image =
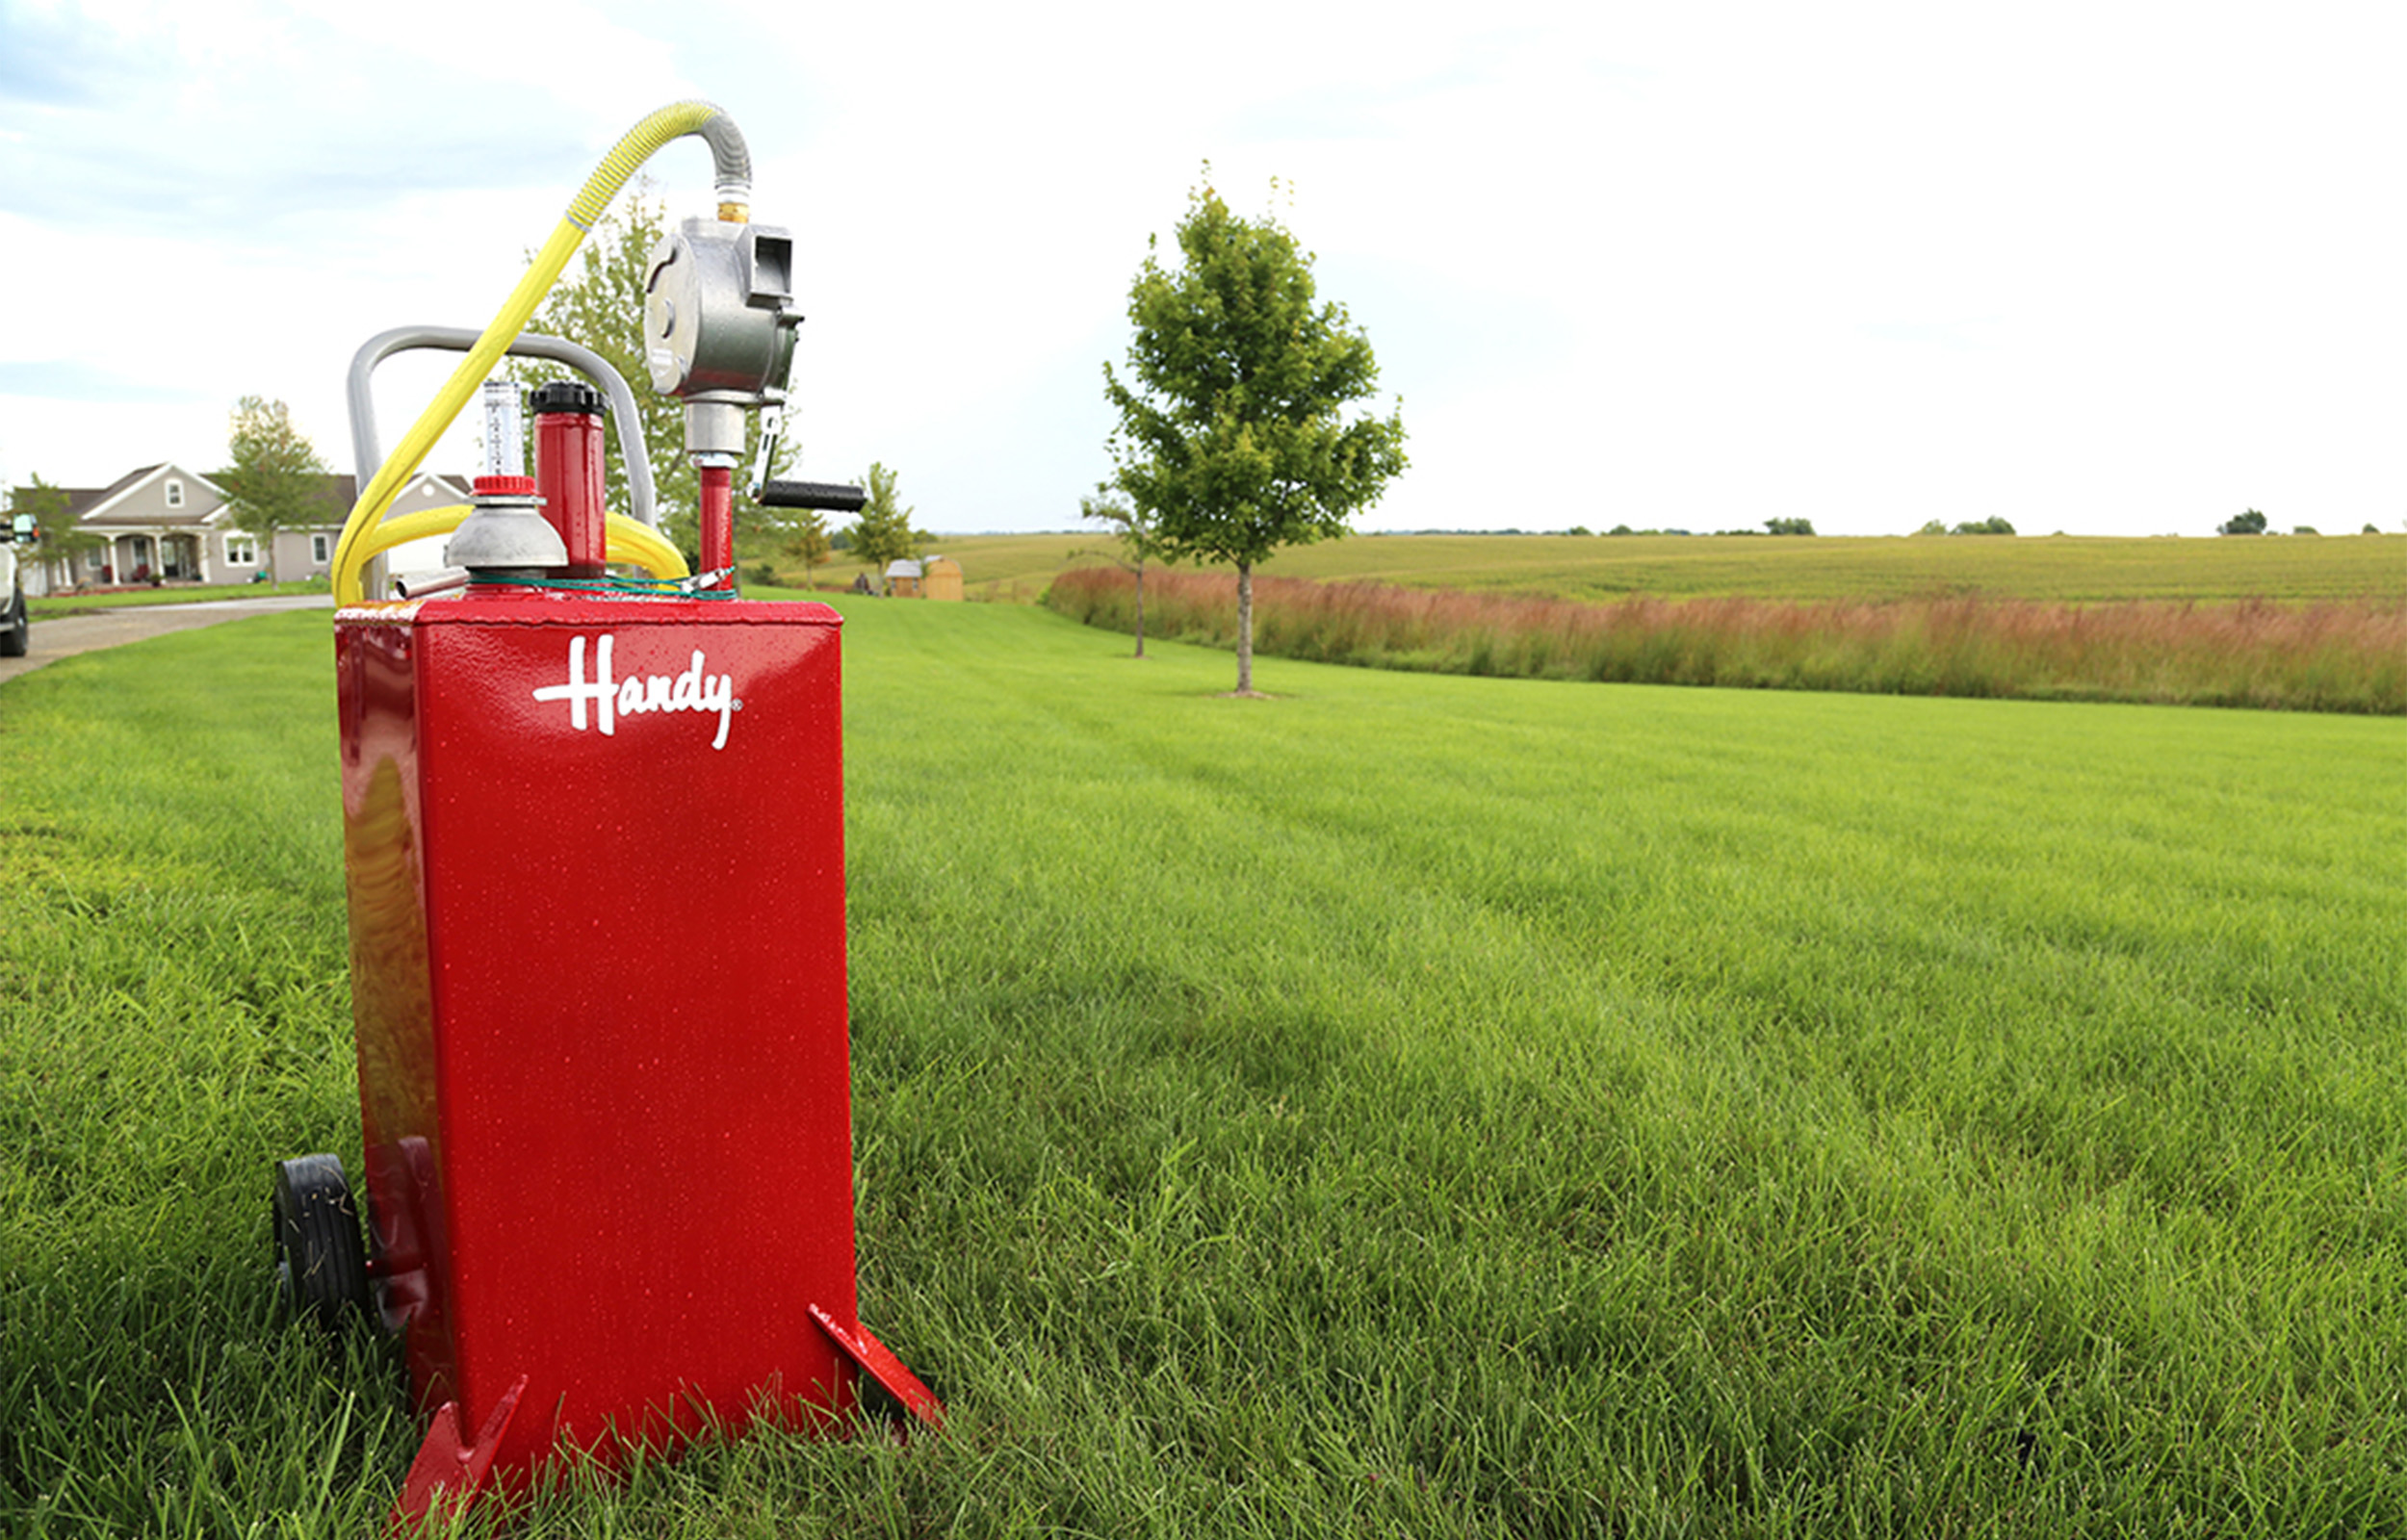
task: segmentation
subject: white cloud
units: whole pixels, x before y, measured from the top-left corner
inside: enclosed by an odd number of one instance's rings
[[[1151,232],[1168,237],[1203,163],[1240,212],[1268,206],[1273,175],[1295,190],[1279,208],[1381,353],[1384,391],[1404,394],[1414,466],[1371,520],[1380,526],[1620,522],[1730,528],[1795,512],[1829,531],[1886,532],[2001,512],[2025,528],[2203,533],[2242,505],[2326,528],[2394,523],[2407,498],[2390,443],[2407,396],[2390,362],[2407,343],[2406,241],[2383,195],[2407,110],[2385,74],[2407,24],[2370,8],[2295,8],[2272,22],[2198,8],[2032,6],[1980,14],[1905,5],[1562,8],[1507,4],[1405,28],[1311,1],[1151,13],[1118,6],[800,8],[749,1],[679,13],[612,0],[548,8],[290,5],[259,0],[65,6],[0,0],[12,48],[0,67],[0,280],[22,296],[0,364],[75,360],[84,394],[137,380],[147,404],[9,400],[0,419],[0,473],[94,481],[161,455],[210,462],[236,395],[281,395],[330,456],[345,443],[341,376],[360,340],[403,321],[482,325],[603,149],[651,107],[699,94],[728,107],[755,150],[758,216],[803,238],[801,431],[815,473],[841,476],[883,458],[934,527],[1062,525],[1103,466],[1100,365],[1125,349],[1124,295]],[[677,215],[707,206],[708,156],[676,145],[654,167]],[[405,359],[379,375],[389,441],[431,384]]]

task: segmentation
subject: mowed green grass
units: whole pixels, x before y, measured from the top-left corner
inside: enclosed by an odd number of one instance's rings
[[[279,583],[254,583],[201,585],[116,590],[87,594],[28,598],[28,613],[33,620],[69,616],[96,611],[227,600],[250,600],[328,592],[327,580],[323,578]]]
[[[1257,570],[1269,576],[1525,594],[1602,603],[1637,594],[1664,597],[1883,600],[1956,595],[2083,603],[2146,599],[2216,601],[2407,598],[2407,534],[2165,539],[2096,537],[1594,537],[1481,534],[1353,537],[1279,551]],[[960,560],[971,597],[1026,603],[1039,599],[1054,574],[1111,547],[1100,533],[942,537],[932,547]],[[862,569],[840,562],[819,571],[819,581],[842,587]]]
[[[852,604],[845,641],[856,1135],[865,1319],[949,1398],[950,1431],[905,1445],[758,1438],[550,1500],[518,1533],[2361,1534],[2407,1531],[2407,1223],[2406,726],[2385,719],[1481,680],[1259,663],[1272,702],[1229,702],[1225,654],[1126,643],[1022,607]],[[416,1442],[388,1356],[358,1343],[333,1362],[264,1307],[268,1162],[308,1148],[355,1152],[325,618],[256,620],[52,666],[0,689],[4,962],[0,985],[0,1530],[355,1533],[382,1510]]]

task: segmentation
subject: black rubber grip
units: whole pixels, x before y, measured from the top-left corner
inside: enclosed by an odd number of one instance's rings
[[[866,489],[856,485],[797,481],[768,480],[763,486],[757,500],[762,506],[788,508],[805,508],[842,512],[859,512],[866,503]]]

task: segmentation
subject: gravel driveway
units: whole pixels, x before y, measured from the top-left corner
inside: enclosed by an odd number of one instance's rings
[[[301,595],[142,606],[50,619],[36,619],[31,625],[29,654],[21,658],[0,658],[0,683],[57,659],[188,629],[283,610],[332,607],[331,595]]]

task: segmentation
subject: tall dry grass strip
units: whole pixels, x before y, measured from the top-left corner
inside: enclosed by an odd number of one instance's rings
[[[1255,647],[1266,654],[1362,666],[1503,677],[1998,698],[2072,699],[2407,715],[2407,606],[2392,600],[2330,601],[2297,604],[2142,601],[2092,603],[1951,597],[1884,601],[1785,602],[1749,598],[1669,600],[1636,597],[1609,605],[1363,583],[1256,578]],[[1217,646],[1234,642],[1235,582],[1222,574],[1149,574],[1147,618],[1151,633]],[[1133,581],[1119,569],[1082,568],[1061,575],[1047,597],[1049,606],[1088,625],[1132,629]]]

